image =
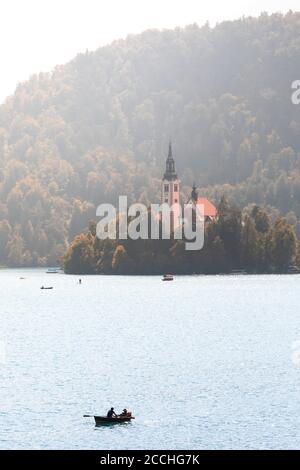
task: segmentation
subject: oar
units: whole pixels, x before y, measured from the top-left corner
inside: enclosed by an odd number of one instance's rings
[[[83,415],[84,419],[85,418],[91,417],[94,418],[94,415]]]

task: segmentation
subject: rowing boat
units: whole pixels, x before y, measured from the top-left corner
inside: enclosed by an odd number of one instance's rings
[[[103,416],[94,416],[94,417],[96,424],[96,425],[115,424],[119,424],[127,422],[129,422],[133,419],[136,419],[133,417],[128,417],[124,416],[124,417],[119,416],[119,417],[110,418]]]
[[[120,424],[127,423],[134,419],[136,418],[132,416],[122,416],[112,417],[110,418],[106,416],[98,416],[84,415],[84,417],[94,417],[96,425],[105,425]]]

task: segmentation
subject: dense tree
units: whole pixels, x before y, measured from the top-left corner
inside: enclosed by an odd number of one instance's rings
[[[271,243],[271,247],[272,259],[274,266],[277,271],[283,272],[287,271],[289,266],[294,260],[296,255],[297,249],[297,242],[294,230],[284,219],[278,219],[276,222],[272,231]]]
[[[89,234],[81,234],[76,236],[76,237],[70,246],[65,256],[64,266],[66,272],[71,273],[78,274],[83,272],[88,274],[93,273],[95,268],[94,265],[94,254],[92,241],[90,232]]]
[[[254,220],[256,230],[260,233],[266,233],[269,231],[270,225],[270,219],[266,211],[259,207],[255,205],[252,210],[252,217]]]
[[[131,271],[131,266],[132,262],[127,253],[123,245],[118,245],[115,250],[112,259],[112,270],[116,273],[120,274],[127,273],[125,272],[130,273]]]
[[[117,203],[119,194],[127,194],[131,202],[142,201],[147,204],[159,201],[160,181],[166,155],[167,142],[171,138],[174,142],[174,151],[185,199],[194,180],[201,187],[199,192],[217,202],[224,193],[241,208],[259,205],[264,211],[255,217],[255,226],[263,245],[270,221],[281,215],[287,216],[300,237],[300,107],[291,103],[291,84],[298,76],[300,14],[290,12],[285,15],[275,14],[221,23],[215,27],[191,25],[181,29],[158,31],[153,30],[115,42],[94,52],[80,54],[68,64],[56,67],[51,73],[36,75],[26,82],[19,84],[14,95],[8,98],[0,108],[0,218],[7,221],[11,228],[8,242],[1,242],[0,263],[27,264],[30,256],[33,264],[53,263],[77,233],[87,228],[88,220],[95,217],[96,207],[103,202]],[[239,255],[232,249],[240,238],[238,213],[231,213],[230,222],[220,219],[219,233],[226,255],[237,265]]]
[[[91,224],[89,231],[78,236],[74,239],[62,260],[62,264],[66,273],[123,274],[161,274],[165,272],[170,272],[182,274],[201,273],[213,274],[218,273],[227,273],[235,269],[242,269],[250,273],[273,272],[282,273],[287,271],[294,262],[300,267],[300,261],[299,248],[293,227],[283,219],[278,219],[274,225],[269,223],[268,230],[259,232],[256,228],[257,216],[263,214],[261,207],[255,207],[250,216],[247,212],[242,216],[238,208],[223,197],[219,205],[221,212],[218,221],[207,221],[205,227],[205,241],[203,249],[196,251],[186,251],[185,246],[185,240],[154,240],[148,239],[128,240],[99,240],[96,235],[95,224]]]
[[[258,235],[256,230],[255,223],[249,216],[246,216],[244,222],[242,229],[241,240],[241,262],[242,266],[248,270],[253,271],[257,270],[258,258],[259,250],[258,246],[259,242]]]
[[[223,240],[225,250],[228,255],[228,263],[232,263],[234,265],[238,265],[240,258],[240,253],[238,249],[240,245],[241,231],[242,224],[241,223],[241,217],[242,217],[240,209],[234,205],[230,205],[226,197],[223,196],[218,207],[218,227],[217,229],[221,239]]]

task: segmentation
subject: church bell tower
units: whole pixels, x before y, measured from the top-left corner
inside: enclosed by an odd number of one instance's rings
[[[175,168],[175,162],[173,157],[172,146],[170,142],[169,147],[168,156],[166,162],[166,170],[163,177],[162,184],[162,194],[161,203],[169,204],[169,207],[173,207],[173,210],[171,214],[171,222],[170,220],[171,231],[173,232],[179,227],[181,222],[180,205],[180,197],[179,186],[180,182],[178,179],[177,174]]]

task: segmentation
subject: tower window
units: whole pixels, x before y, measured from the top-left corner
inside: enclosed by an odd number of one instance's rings
[[[174,192],[178,192],[178,186],[176,183],[174,186]]]
[[[165,192],[169,192],[169,185],[167,184],[164,185],[164,190]]]
[[[168,203],[168,199],[165,199],[165,203]]]

